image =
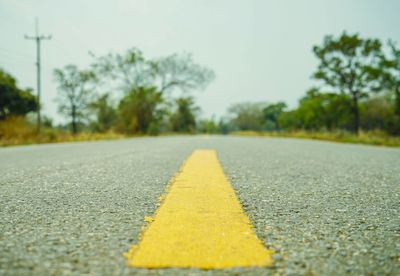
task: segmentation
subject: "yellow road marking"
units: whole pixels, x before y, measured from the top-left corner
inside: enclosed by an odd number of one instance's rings
[[[181,171],[173,181],[161,206],[158,210],[153,220],[148,218],[150,225],[144,232],[138,246],[133,246],[129,252],[125,254],[129,266],[147,268],[186,267],[194,267],[204,269],[213,269],[234,267],[265,266],[272,264],[272,251],[266,249],[254,233],[251,223],[242,208],[233,189],[225,176],[214,150],[195,150],[182,167]]]

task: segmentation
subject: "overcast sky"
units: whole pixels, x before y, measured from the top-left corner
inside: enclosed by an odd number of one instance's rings
[[[84,68],[92,61],[87,52],[91,51],[98,55],[111,51],[122,52],[133,46],[141,49],[148,58],[164,56],[172,53],[191,52],[196,61],[213,69],[216,73],[216,79],[204,92],[194,92],[204,116],[222,116],[230,104],[245,101],[285,101],[292,107],[296,106],[298,100],[313,83],[310,77],[317,64],[311,50],[313,45],[321,43],[324,35],[329,34],[339,35],[344,29],[351,33],[358,32],[365,37],[376,37],[385,41],[390,38],[400,43],[400,0],[210,0],[71,0],[67,1],[43,0],[0,0],[0,66],[16,77],[22,87],[36,88],[35,46],[33,41],[23,39],[24,34],[34,34],[34,16],[40,17],[40,33],[53,35],[53,39],[42,44],[42,96],[45,113],[59,121],[55,99],[57,91],[52,75],[53,69],[72,63]]]

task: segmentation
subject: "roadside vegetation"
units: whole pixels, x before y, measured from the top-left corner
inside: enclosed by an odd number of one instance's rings
[[[300,131],[287,131],[283,132],[267,131],[234,131],[229,134],[236,136],[259,137],[276,137],[295,138],[310,139],[326,141],[346,143],[363,144],[383,146],[394,147],[400,147],[400,137],[392,136],[379,132],[374,131],[368,132],[360,132],[357,136],[350,132],[322,132]]]
[[[292,137],[391,146],[400,146],[400,50],[392,40],[386,43],[376,39],[363,38],[358,35],[344,32],[338,36],[326,36],[321,44],[312,48],[318,62],[309,89],[294,108],[288,108],[285,102],[268,103],[268,91],[265,92],[265,102],[245,102],[233,104],[222,118],[202,118],[200,109],[196,104],[194,92],[205,89],[215,79],[215,73],[210,69],[197,63],[190,54],[174,54],[156,59],[147,59],[140,50],[133,48],[123,53],[111,53],[101,56],[92,55],[92,62],[87,68],[81,69],[72,64],[54,70],[54,79],[58,88],[57,104],[60,114],[64,116],[66,123],[55,125],[49,117],[42,117],[39,133],[35,115],[40,107],[32,90],[19,88],[15,77],[0,69],[0,145],[9,145],[122,138],[131,136],[158,135],[180,133],[193,134],[197,133]]]

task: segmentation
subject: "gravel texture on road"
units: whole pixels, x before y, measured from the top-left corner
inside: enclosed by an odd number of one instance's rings
[[[260,238],[277,252],[275,256],[275,273],[289,275],[295,274],[318,275],[400,275],[400,151],[396,149],[289,139],[254,139],[235,140],[235,150],[229,150],[233,145],[226,143],[219,147],[221,161]]]
[[[240,274],[281,275],[315,274],[320,275],[361,274],[400,275],[400,149],[321,142],[295,139],[189,136],[184,137],[140,138],[126,140],[14,147],[0,149],[0,275],[166,275],[187,274],[221,275]],[[157,207],[158,199],[164,192],[167,184],[193,150],[198,148],[216,149],[223,167],[258,235],[265,244],[276,251],[273,267],[204,271],[193,269],[170,269],[156,270],[126,268],[122,254],[138,241],[139,234],[145,223],[143,218],[153,214]]]

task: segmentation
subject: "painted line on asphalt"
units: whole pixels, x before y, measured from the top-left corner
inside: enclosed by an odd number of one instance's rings
[[[165,197],[154,218],[145,218],[150,224],[143,232],[138,246],[134,246],[125,254],[128,266],[143,268],[193,267],[203,269],[217,269],[234,267],[267,266],[273,263],[271,256],[273,252],[265,248],[254,232],[253,228],[240,203],[233,189],[227,179],[218,160],[215,150],[196,150],[186,161],[177,176],[173,179]]]

